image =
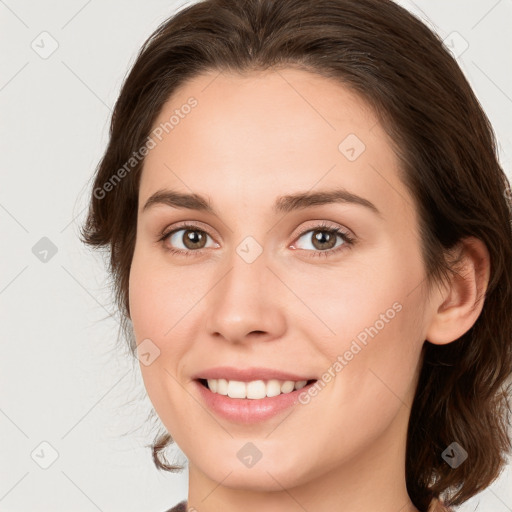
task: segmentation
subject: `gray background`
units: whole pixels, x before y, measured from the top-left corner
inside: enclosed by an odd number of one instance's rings
[[[0,319],[3,337],[0,376],[0,511],[162,511],[187,496],[188,474],[162,474],[154,468],[147,447],[160,426],[159,419],[146,424],[151,405],[144,392],[138,366],[127,355],[116,350],[117,320],[109,316],[114,309],[102,256],[86,250],[77,239],[78,227],[84,218],[91,177],[106,145],[110,113],[124,77],[144,40],[184,2],[156,0],[132,2],[88,0],[25,2],[18,0],[0,0],[0,126],[1,162],[0,217],[2,241],[0,276]],[[493,125],[499,141],[502,165],[511,176],[512,114],[512,0],[399,1],[448,41]],[[458,509],[463,511],[512,512],[512,473],[510,466],[496,483]],[[187,462],[178,448],[168,453],[170,461]],[[50,56],[53,44],[59,46]]]

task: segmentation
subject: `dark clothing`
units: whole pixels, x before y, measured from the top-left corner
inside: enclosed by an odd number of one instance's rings
[[[187,502],[186,500],[177,504],[177,505],[170,509],[165,512],[187,512]],[[431,512],[444,510],[447,512],[451,512],[451,509],[445,508],[443,507],[442,502],[440,503],[434,500],[434,501],[429,508],[429,512],[431,510],[433,511]]]
[[[179,503],[172,508],[166,511],[167,512],[187,512],[187,502],[186,500]]]

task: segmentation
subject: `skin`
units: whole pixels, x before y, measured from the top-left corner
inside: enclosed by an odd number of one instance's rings
[[[214,71],[195,77],[169,98],[154,126],[164,122],[193,95],[199,104],[147,154],[141,178],[136,243],[130,277],[130,311],[137,343],[149,338],[161,353],[150,365],[140,364],[144,383],[156,412],[189,461],[188,505],[201,512],[268,511],[404,512],[417,510],[408,497],[405,482],[406,430],[420,366],[421,350],[425,340],[439,344],[449,343],[464,334],[477,320],[489,277],[489,256],[484,244],[473,237],[461,244],[465,271],[444,285],[427,290],[414,201],[398,177],[398,162],[384,128],[364,101],[340,83],[300,70],[288,68],[243,76]],[[220,365],[274,367],[319,378],[349,349],[354,339],[397,302],[402,308],[306,405],[298,404],[268,420],[248,426],[224,420],[205,408],[191,378],[197,371]],[[361,205],[334,203],[276,215],[271,207],[279,195],[336,188],[341,186],[375,204],[382,216]],[[207,196],[218,215],[160,204],[142,212],[143,205],[155,191],[165,188]],[[183,243],[185,231],[158,243],[159,234],[181,221],[193,222],[206,238],[201,255],[179,256],[166,251],[168,247],[196,252]],[[354,245],[332,254],[332,245],[314,245],[313,230],[323,221],[349,232],[355,239]],[[337,147],[352,132],[367,146],[357,159],[351,162]],[[250,264],[238,255],[237,247],[249,235],[265,250]],[[248,441],[257,446],[263,457],[251,468],[241,463],[236,454]],[[329,257],[311,256],[331,249]],[[336,248],[345,243],[338,236]]]

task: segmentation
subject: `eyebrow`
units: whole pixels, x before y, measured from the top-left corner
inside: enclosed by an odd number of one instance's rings
[[[359,205],[367,208],[382,218],[382,214],[373,203],[366,199],[341,188],[331,190],[326,190],[315,192],[300,192],[288,195],[284,195],[277,198],[273,206],[273,210],[275,214],[286,213],[297,210],[302,210],[311,207],[335,203],[347,203]],[[176,208],[188,209],[206,212],[214,215],[218,215],[211,205],[208,199],[198,194],[183,193],[167,189],[162,189],[151,195],[142,208],[143,213],[152,207],[161,204]]]

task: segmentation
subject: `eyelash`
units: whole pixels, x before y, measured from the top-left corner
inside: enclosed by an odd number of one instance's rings
[[[300,233],[297,237],[297,240],[306,234],[306,233],[314,231],[325,231],[335,235],[339,235],[343,240],[344,243],[340,246],[336,248],[323,251],[317,250],[307,250],[306,252],[314,253],[308,257],[329,257],[340,252],[341,251],[350,249],[355,243],[355,239],[345,231],[338,227],[333,227],[322,222],[321,224],[305,230]],[[190,230],[203,233],[211,237],[207,232],[197,226],[189,224],[184,224],[167,231],[165,231],[159,235],[158,242],[160,242],[169,253],[176,254],[182,256],[200,256],[205,249],[183,251],[166,246],[165,243],[168,237],[176,232],[183,230]]]

